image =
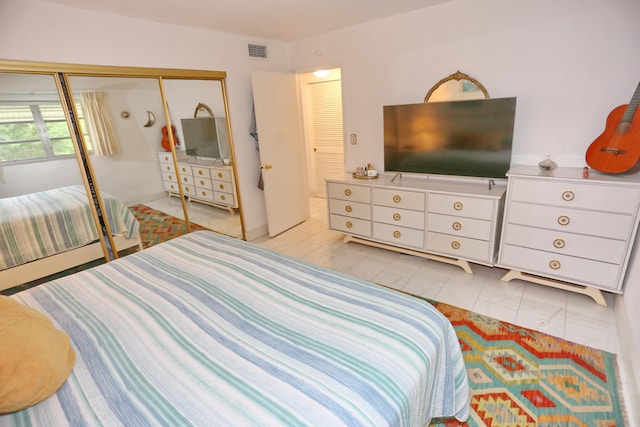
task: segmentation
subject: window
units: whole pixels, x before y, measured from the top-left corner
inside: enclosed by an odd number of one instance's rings
[[[62,106],[59,102],[13,102],[0,105],[0,163],[42,160],[64,157],[74,155],[74,148],[67,124]],[[76,106],[82,128],[85,129],[79,102]],[[85,140],[88,144],[88,138],[85,134]]]

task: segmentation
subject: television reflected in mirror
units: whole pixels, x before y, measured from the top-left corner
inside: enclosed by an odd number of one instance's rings
[[[228,136],[226,126],[226,122],[224,118],[201,117],[197,118],[191,118],[181,119],[182,130],[185,148],[187,156],[201,158],[222,159],[226,159],[230,158]]]
[[[397,172],[491,178],[505,178],[510,165],[516,105],[516,98],[500,98],[383,106],[384,124],[384,150],[385,172]]]

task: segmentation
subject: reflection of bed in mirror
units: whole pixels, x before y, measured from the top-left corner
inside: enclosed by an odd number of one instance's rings
[[[83,186],[75,185],[14,197],[0,199],[0,290],[45,277],[88,262],[105,257],[99,238],[97,229],[94,223],[86,192]],[[103,192],[102,196],[107,218],[113,235],[117,251],[141,246],[137,220],[125,205],[115,198]]]

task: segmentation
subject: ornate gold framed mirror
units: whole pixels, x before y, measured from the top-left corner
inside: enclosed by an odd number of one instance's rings
[[[490,98],[489,94],[484,85],[474,78],[458,70],[437,82],[428,92],[424,98],[424,102],[446,101],[457,100],[471,99]]]

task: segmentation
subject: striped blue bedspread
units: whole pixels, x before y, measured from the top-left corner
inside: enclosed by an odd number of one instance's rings
[[[105,264],[14,295],[18,300],[47,314],[55,324],[70,335],[78,359],[70,377],[55,395],[30,409],[0,417],[0,426],[94,426],[253,426],[423,426],[431,417],[454,416],[464,420],[468,414],[468,382],[458,340],[449,321],[425,301],[274,252],[266,248],[206,231],[198,231]]]
[[[74,185],[15,197],[0,199],[0,270],[12,267],[72,249],[78,248],[97,240],[98,234],[90,210],[88,197],[84,187],[79,185]],[[138,222],[128,208],[118,200],[106,193],[102,193],[104,205],[112,233],[123,233],[128,239],[138,234]]]

